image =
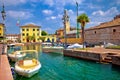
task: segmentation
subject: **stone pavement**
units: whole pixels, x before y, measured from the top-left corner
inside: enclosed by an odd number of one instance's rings
[[[116,49],[107,49],[100,47],[96,48],[91,48],[86,51],[88,51],[97,52],[102,54],[103,53],[113,53],[120,54],[120,50]]]
[[[3,44],[0,44],[0,80],[13,80],[13,76],[12,75],[10,66],[7,55],[4,54],[3,56],[2,53]]]

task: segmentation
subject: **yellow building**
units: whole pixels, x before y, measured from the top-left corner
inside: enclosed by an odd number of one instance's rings
[[[39,37],[41,36],[41,29],[40,28],[42,27],[32,24],[28,24],[24,26],[21,26],[20,32],[21,34],[21,42],[39,42],[40,41]]]
[[[0,38],[3,38],[4,34],[4,24],[0,23]]]
[[[43,38],[41,39],[42,40],[42,42],[56,42],[56,35],[47,35],[47,36],[40,36],[41,38]],[[43,40],[42,39],[43,39]]]

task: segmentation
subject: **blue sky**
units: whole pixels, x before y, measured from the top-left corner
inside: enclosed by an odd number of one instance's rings
[[[75,0],[4,0],[0,0],[0,10],[2,10],[2,5],[4,2],[6,13],[6,20],[5,22],[7,30],[7,33],[10,34],[20,33],[20,29],[19,28],[16,24],[16,23],[19,18],[20,22],[20,25],[23,25],[31,23],[38,25],[42,27],[41,29],[46,31],[51,34],[51,33],[55,33],[56,30],[63,27],[63,23],[62,19],[64,10],[65,8],[66,10],[67,8],[70,19],[70,25],[74,27],[76,26],[76,5]],[[76,0],[78,2],[79,6],[79,15],[83,13],[86,13],[90,19],[90,21],[86,26],[86,28],[92,27],[99,24],[103,22],[106,22],[112,20],[115,15],[120,14],[120,0]],[[0,16],[0,22],[2,22],[2,18]]]

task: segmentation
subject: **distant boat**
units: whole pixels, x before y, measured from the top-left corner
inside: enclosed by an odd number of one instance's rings
[[[74,44],[69,46],[68,45],[67,49],[71,49],[78,48],[83,48],[83,45],[81,45],[77,43]]]
[[[21,43],[12,43],[7,45],[8,47],[19,46],[23,46],[25,44]]]
[[[36,72],[37,74],[40,68],[41,68],[41,64],[38,60],[38,52],[35,50],[26,50],[22,51],[19,52],[26,54],[22,59],[18,60],[15,64],[15,70],[18,74],[26,77],[30,77],[36,74]]]
[[[64,47],[59,45],[54,45],[53,47],[52,43],[44,43],[43,48],[42,46],[42,50],[43,52],[52,53],[58,53],[63,54],[63,51]]]

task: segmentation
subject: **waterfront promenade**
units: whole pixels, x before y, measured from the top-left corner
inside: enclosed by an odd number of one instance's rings
[[[64,50],[64,54],[65,56],[69,56],[78,58],[91,60],[101,62],[110,62],[117,65],[120,65],[120,61],[117,60],[120,58],[120,50],[114,49],[107,49],[100,47],[96,47],[98,48],[91,48],[83,50],[79,49],[72,49]]]
[[[7,55],[6,54],[2,54],[3,44],[0,44],[0,80],[13,80],[13,76],[12,75],[10,66]]]

